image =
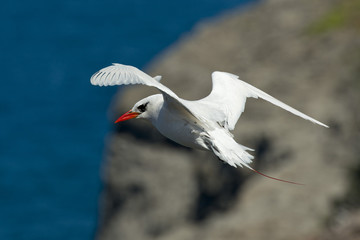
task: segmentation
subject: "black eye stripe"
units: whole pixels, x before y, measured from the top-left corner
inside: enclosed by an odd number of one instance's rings
[[[146,108],[149,102],[148,102],[144,104],[140,104],[142,105],[138,106],[138,110],[141,112],[145,112],[146,110]]]

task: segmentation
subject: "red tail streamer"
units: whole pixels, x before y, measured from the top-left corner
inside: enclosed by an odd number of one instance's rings
[[[256,173],[257,173],[265,177],[275,180],[287,183],[298,185],[305,185],[305,184],[294,182],[285,180],[272,177],[262,173],[252,168],[249,168]]]

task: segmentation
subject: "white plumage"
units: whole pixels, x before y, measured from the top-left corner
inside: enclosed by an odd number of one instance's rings
[[[233,166],[245,166],[254,171],[258,172],[249,166],[253,158],[247,151],[252,150],[235,142],[230,131],[234,129],[235,125],[245,108],[246,99],[250,97],[257,98],[261,98],[290,112],[296,115],[319,125],[326,127],[328,126],[291,107],[249,84],[239,79],[238,76],[224,72],[213,72],[212,77],[212,81],[213,85],[211,93],[205,98],[195,101],[190,101],[179,98],[174,92],[159,82],[161,78],[161,75],[154,78],[134,67],[120,64],[113,64],[113,65],[102,69],[96,73],[91,78],[92,85],[106,86],[136,84],[141,84],[157,88],[162,93],[153,95],[141,100],[128,112],[119,118],[117,122],[133,118],[144,118],[150,120],[155,127],[165,136],[182,145],[194,148],[209,150],[211,151],[222,160]]]

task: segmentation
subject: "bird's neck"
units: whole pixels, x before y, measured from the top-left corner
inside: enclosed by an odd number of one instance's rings
[[[148,119],[155,127],[157,122],[160,114],[160,112],[162,108],[164,103],[163,99],[158,99],[158,101],[154,102],[153,103],[151,107],[151,111],[149,112]]]

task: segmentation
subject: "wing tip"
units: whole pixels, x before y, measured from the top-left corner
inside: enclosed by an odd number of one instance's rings
[[[102,78],[104,74],[110,70],[111,72],[114,68],[115,67],[123,67],[127,66],[122,64],[116,63],[112,63],[112,65],[105,67],[96,72],[92,75],[90,79],[90,83],[93,85],[103,87],[101,86],[106,86],[110,85],[111,86],[115,84],[106,84],[108,83],[101,81],[103,80]]]
[[[99,71],[96,72],[92,75],[90,79],[90,83],[93,85],[98,85],[97,81],[96,80],[96,75],[97,75],[101,72]]]
[[[310,121],[311,121],[315,124],[317,124],[321,126],[327,128],[331,128],[329,126],[317,120],[311,118]]]
[[[330,128],[328,125],[324,124],[319,124],[322,126],[326,128]]]

